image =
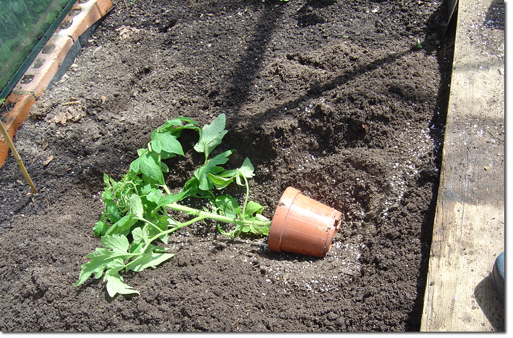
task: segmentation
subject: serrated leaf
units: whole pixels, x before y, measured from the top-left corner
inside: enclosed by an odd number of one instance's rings
[[[226,178],[219,176],[214,175],[210,173],[207,173],[207,174],[209,178],[217,189],[223,189],[233,182],[233,178]]]
[[[129,212],[139,217],[143,217],[144,209],[141,199],[138,195],[134,194],[130,197],[129,204]]]
[[[239,173],[243,176],[247,178],[251,178],[254,177],[254,167],[249,159],[250,158],[245,158],[245,159],[242,165],[238,170]]]
[[[106,235],[101,238],[101,242],[106,248],[110,248],[111,249],[117,254],[122,253],[120,254],[126,253],[129,247],[129,242],[126,236],[119,234],[115,234],[110,236]]]
[[[198,168],[194,173],[194,175],[199,181],[198,189],[207,191],[213,189],[213,184],[208,177],[208,173],[215,174],[219,173],[225,170],[218,165],[224,164],[228,161],[228,157],[235,151],[229,150],[217,155],[213,158],[209,160],[203,165]]]
[[[115,259],[127,259],[131,255],[120,255],[106,248],[98,248],[92,253],[85,256],[91,260],[81,266],[82,269],[80,273],[78,281],[73,286],[77,286],[83,283],[93,274],[96,279],[100,278],[107,267],[107,265]]]
[[[137,244],[146,242],[148,239],[148,234],[147,229],[146,227],[140,228],[142,227],[138,227],[134,229],[133,228],[132,235],[133,239],[133,243]]]
[[[130,232],[130,228],[137,222],[137,219],[133,219],[134,215],[132,214],[128,214],[123,217],[118,221],[115,223],[106,231],[105,235],[111,235],[119,233],[120,234],[126,235]]]
[[[103,236],[108,229],[108,225],[106,222],[102,221],[98,221],[93,228],[95,237]]]
[[[119,275],[118,270],[108,270],[103,280],[106,281],[106,288],[108,293],[110,297],[114,297],[117,294],[139,294],[139,292],[135,290],[130,286],[124,283],[123,282],[123,278]]]
[[[147,268],[154,268],[163,262],[173,257],[174,254],[149,252],[146,252],[132,261],[126,265],[126,271],[131,270],[135,272],[139,272]]]
[[[252,216],[256,213],[260,215],[263,211],[264,207],[261,205],[255,202],[251,201],[250,200],[246,206],[246,214]]]
[[[114,202],[110,201],[105,201],[106,206],[105,209],[105,213],[111,223],[115,223],[119,221],[121,217],[118,207]]]
[[[215,148],[218,145],[222,142],[222,139],[227,132],[225,128],[226,119],[225,114],[220,114],[212,123],[203,127],[200,138],[199,142],[193,147],[196,151],[201,153],[205,153],[205,159],[207,159],[210,154]]]
[[[215,199],[215,203],[218,209],[222,211],[222,214],[226,216],[231,218],[235,218],[240,210],[240,206],[236,199],[229,195],[221,195],[223,196],[219,196]]]
[[[160,184],[164,184],[164,177],[159,163],[157,163],[156,159],[147,153],[143,153],[135,160],[130,164],[130,169],[137,174],[140,173],[160,183]]]
[[[167,195],[165,196],[160,197],[157,207],[161,207],[166,205],[174,203],[182,199],[185,194],[186,196],[187,192],[179,192],[181,193]]]
[[[175,136],[168,132],[161,132],[153,131],[151,135],[151,141],[149,142],[149,146],[151,150],[157,153],[164,151],[170,154],[184,155],[183,149],[180,143]]]
[[[194,120],[190,118],[180,116],[180,117],[170,120],[166,121],[163,125],[157,128],[157,132],[169,132],[176,136],[180,136],[182,129],[196,129],[200,132],[199,123]],[[189,123],[183,126],[183,122]]]

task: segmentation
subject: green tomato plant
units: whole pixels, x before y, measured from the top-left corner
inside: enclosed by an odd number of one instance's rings
[[[76,286],[83,284],[92,275],[97,279],[103,277],[109,297],[113,297],[117,294],[137,294],[140,293],[122,281],[121,270],[139,272],[147,268],[154,268],[173,257],[162,244],[167,244],[169,235],[184,227],[208,219],[216,221],[218,231],[232,239],[242,235],[251,236],[268,236],[271,221],[262,214],[264,206],[249,200],[249,187],[248,180],[254,176],[254,168],[248,157],[237,169],[225,169],[223,166],[235,150],[229,150],[211,157],[213,150],[220,144],[227,131],[225,127],[226,117],[222,113],[210,124],[204,125],[201,129],[197,122],[190,118],[180,117],[168,121],[153,131],[147,147],[138,150],[138,157],[130,165],[128,172],[118,182],[104,173],[105,188],[102,194],[104,210],[99,220],[93,228],[96,237],[100,237],[102,246],[86,256],[90,260],[83,265]],[[204,163],[200,165],[178,193],[173,194],[166,184],[164,174],[170,171],[164,160],[185,155],[179,139],[182,131],[188,129],[198,131],[199,139],[194,147],[195,152],[204,153]],[[220,195],[219,191],[233,183],[245,187],[245,197],[241,206],[237,199],[228,194]],[[184,199],[197,199],[204,202],[201,210],[183,204]],[[172,217],[172,211],[177,211],[187,215],[188,220],[180,222]],[[229,231],[223,230],[219,223],[231,223],[233,228]]]

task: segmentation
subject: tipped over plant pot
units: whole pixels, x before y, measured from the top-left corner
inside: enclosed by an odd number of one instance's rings
[[[304,195],[298,190],[289,186],[283,194],[279,202],[274,215],[269,233],[268,244],[269,250],[277,252],[286,252],[317,257],[325,257],[332,245],[332,241],[339,230],[342,220],[342,213]]]

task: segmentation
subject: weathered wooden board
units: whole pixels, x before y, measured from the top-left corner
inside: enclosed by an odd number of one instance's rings
[[[504,204],[505,198],[504,157],[504,4],[498,1],[480,0],[460,0],[457,15],[456,41],[447,120],[445,135],[442,167],[424,304],[421,331],[444,331],[449,332],[480,331],[504,331],[504,306],[494,289],[491,273],[495,258],[505,249],[504,234]]]

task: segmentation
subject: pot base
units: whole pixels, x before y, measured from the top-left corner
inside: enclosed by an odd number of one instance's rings
[[[278,252],[287,252],[317,257],[325,257],[328,252],[331,248],[333,239],[339,230],[343,217],[342,213],[304,195],[298,190],[291,187],[288,187],[283,194],[279,202],[273,218],[270,230],[268,242],[268,247],[271,251]]]

